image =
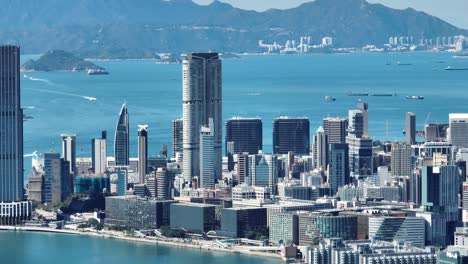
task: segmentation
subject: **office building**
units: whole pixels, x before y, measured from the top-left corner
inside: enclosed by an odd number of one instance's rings
[[[345,144],[346,142],[347,131],[348,125],[348,119],[346,118],[332,118],[328,117],[330,118],[324,118],[323,121],[323,128],[328,139],[328,143],[331,144]]]
[[[44,190],[44,176],[41,174],[36,174],[34,175],[30,174],[28,178],[28,200],[30,201],[34,201],[39,203],[43,203],[44,201],[44,194],[43,196]]]
[[[248,176],[245,181],[248,184],[259,187],[268,187],[275,193],[278,176],[277,166],[278,160],[276,155],[256,154],[258,155],[249,155],[248,160]]]
[[[317,245],[320,239],[327,238],[340,238],[344,240],[353,240],[357,238],[357,216],[351,215],[339,215],[325,214],[304,212],[298,214],[299,218],[299,245]]]
[[[227,144],[232,141],[234,145],[233,153],[243,153],[256,154],[263,149],[263,140],[262,120],[259,118],[246,118],[234,117],[234,118],[227,120],[225,124],[226,132],[225,138],[226,150],[226,156],[228,153],[228,149]]]
[[[338,192],[338,188],[347,185],[349,182],[349,159],[348,144],[343,144],[334,143],[329,145],[329,155],[328,178],[328,183],[330,187],[332,196]]]
[[[448,135],[449,143],[451,143],[454,147],[459,148],[468,148],[468,114],[449,114],[449,130]]]
[[[157,191],[157,198],[162,199],[169,199],[171,198],[170,191],[170,186],[171,186],[170,182],[169,174],[166,168],[158,168],[156,173]]]
[[[72,134],[63,134],[61,135],[62,139],[62,158],[70,163],[70,174],[75,176],[77,175],[76,162],[76,135]]]
[[[267,212],[266,208],[250,207],[243,208],[221,208],[221,229],[222,235],[235,238],[245,238],[247,232],[252,231],[258,231],[267,230]]]
[[[356,179],[360,178],[364,178],[373,175],[373,152],[372,154],[373,146],[373,140],[369,138],[360,138],[349,136],[346,138],[349,149],[349,162],[350,176]]]
[[[172,157],[176,159],[177,153],[183,154],[183,119],[177,119],[172,121]]]
[[[412,145],[417,143],[416,140],[416,114],[411,112],[409,112],[407,113],[406,114],[405,132],[406,138],[406,144]]]
[[[200,130],[200,141],[199,139],[200,152],[199,159],[200,171],[199,173],[200,177],[199,188],[213,189],[214,187],[216,178],[215,173],[215,141],[214,126],[213,119],[209,118],[209,124],[208,127],[202,126]]]
[[[413,168],[412,155],[412,149],[410,144],[406,143],[392,142],[391,153],[391,176],[408,176],[412,175]]]
[[[228,162],[227,167],[228,165],[228,170],[229,172],[234,171],[235,167],[234,154],[235,156],[234,147],[234,142],[226,142],[226,149]]]
[[[416,216],[423,217],[426,221],[426,244],[435,246],[444,247],[451,243],[459,217],[458,212],[458,191],[461,184],[459,179],[458,168],[455,166],[422,166],[421,185],[421,195],[423,212],[418,212]]]
[[[274,154],[286,154],[290,151],[297,155],[308,155],[310,146],[310,128],[309,119],[305,118],[281,117],[273,120],[273,150]]]
[[[200,233],[205,233],[209,231],[215,230],[216,226],[216,215],[215,217],[216,206],[207,204],[189,203],[179,203],[177,204],[172,204],[170,210],[170,217],[171,221],[170,224],[171,228],[182,228],[191,232]]]
[[[323,127],[319,127],[314,137],[313,150],[314,166],[318,169],[327,170],[328,160],[328,139]]]
[[[102,131],[102,137],[100,138],[92,139],[92,169],[94,174],[105,174],[107,170],[107,133],[106,131]]]
[[[170,223],[170,205],[178,202],[171,200],[158,200],[147,198],[142,198],[135,196],[113,196],[111,197],[106,197],[105,202],[106,207],[105,212],[106,213],[105,224],[115,226],[125,227],[137,230],[159,229],[162,226],[168,226]]]
[[[365,111],[356,109],[357,110],[349,110],[349,120],[348,133],[348,137],[362,138],[364,135],[364,127],[366,126],[364,118],[364,112]]]
[[[217,53],[194,53],[187,54],[182,64],[183,80],[183,175],[186,181],[190,181],[194,176],[198,176],[200,172],[200,128],[203,126],[209,126],[209,119],[213,119],[214,154],[214,172],[217,179],[221,177],[222,161],[222,62]]]
[[[73,191],[73,179],[70,173],[70,162],[61,157],[59,153],[44,153],[44,170],[45,174],[44,193],[44,203],[59,203],[65,200]]]
[[[92,175],[88,176],[84,176],[76,177],[74,181],[75,181],[74,188],[75,186],[75,193],[79,194],[102,193],[110,193],[110,179],[111,178],[106,175]]]
[[[369,119],[368,114],[369,116],[368,109],[368,103],[361,100],[358,100],[357,105],[357,109],[362,111],[363,130],[363,137],[369,137],[369,133],[368,122]]]
[[[120,196],[125,196],[127,190],[128,182],[128,170],[125,168],[117,168],[116,172],[117,174],[117,194]]]
[[[293,213],[279,213],[271,216],[269,230],[269,241],[273,244],[287,244],[292,243],[298,246],[299,242],[299,223],[298,216]]]
[[[425,244],[425,223],[424,219],[416,217],[399,217],[384,216],[380,217],[369,217],[369,239],[381,240],[391,242],[395,241],[409,243],[413,246],[417,247],[424,248]]]
[[[448,133],[449,124],[426,124],[425,126],[424,133],[425,131],[426,142],[442,142],[447,140],[447,131]]]
[[[148,158],[148,126],[146,125],[139,125],[138,128],[138,169],[139,181],[140,183],[144,183],[148,168],[147,164]]]
[[[115,166],[128,166],[129,164],[129,123],[129,116],[126,103],[124,103],[120,111],[119,116],[116,127],[115,134],[114,142],[114,146]]]

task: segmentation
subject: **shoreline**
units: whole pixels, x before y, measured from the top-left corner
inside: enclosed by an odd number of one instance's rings
[[[0,226],[0,231],[29,232],[48,233],[63,234],[84,236],[101,238],[104,239],[114,239],[122,241],[141,243],[166,246],[180,248],[185,248],[196,249],[202,251],[223,253],[257,257],[265,257],[280,260],[282,259],[280,254],[261,252],[257,252],[233,248],[231,249],[215,247],[210,247],[209,245],[205,245],[173,241],[167,241],[159,239],[154,239],[124,236],[122,233],[117,234],[104,232],[79,231],[62,229],[56,229],[40,227],[12,226]]]

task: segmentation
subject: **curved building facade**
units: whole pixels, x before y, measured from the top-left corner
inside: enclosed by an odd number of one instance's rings
[[[123,104],[120,112],[115,132],[114,146],[115,166],[129,166],[129,117],[127,108],[127,104]]]
[[[320,239],[327,238],[340,238],[344,240],[353,240],[357,239],[357,216],[343,216],[327,215],[311,213],[299,214],[299,239],[300,245],[316,245]]]

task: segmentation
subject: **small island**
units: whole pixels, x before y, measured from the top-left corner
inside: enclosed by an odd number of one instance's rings
[[[73,55],[72,53],[61,50],[53,50],[49,51],[36,60],[29,60],[23,64],[20,71],[27,72],[34,72],[41,71],[43,72],[56,71],[85,72],[90,75],[101,74],[108,74],[105,68],[98,66],[92,62],[86,61]]]

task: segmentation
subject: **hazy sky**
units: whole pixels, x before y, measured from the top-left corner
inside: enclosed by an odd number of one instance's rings
[[[468,29],[468,0],[368,0],[369,2],[376,3],[381,3],[387,6],[400,9],[404,8],[411,7],[417,10],[423,11],[435,16],[439,17],[457,26]],[[288,8],[297,6],[305,2],[309,2],[312,0],[220,0],[220,1],[229,3],[234,6],[246,9],[252,9],[262,11],[271,8]],[[207,4],[212,2],[212,0],[195,0],[193,1],[202,4]]]

